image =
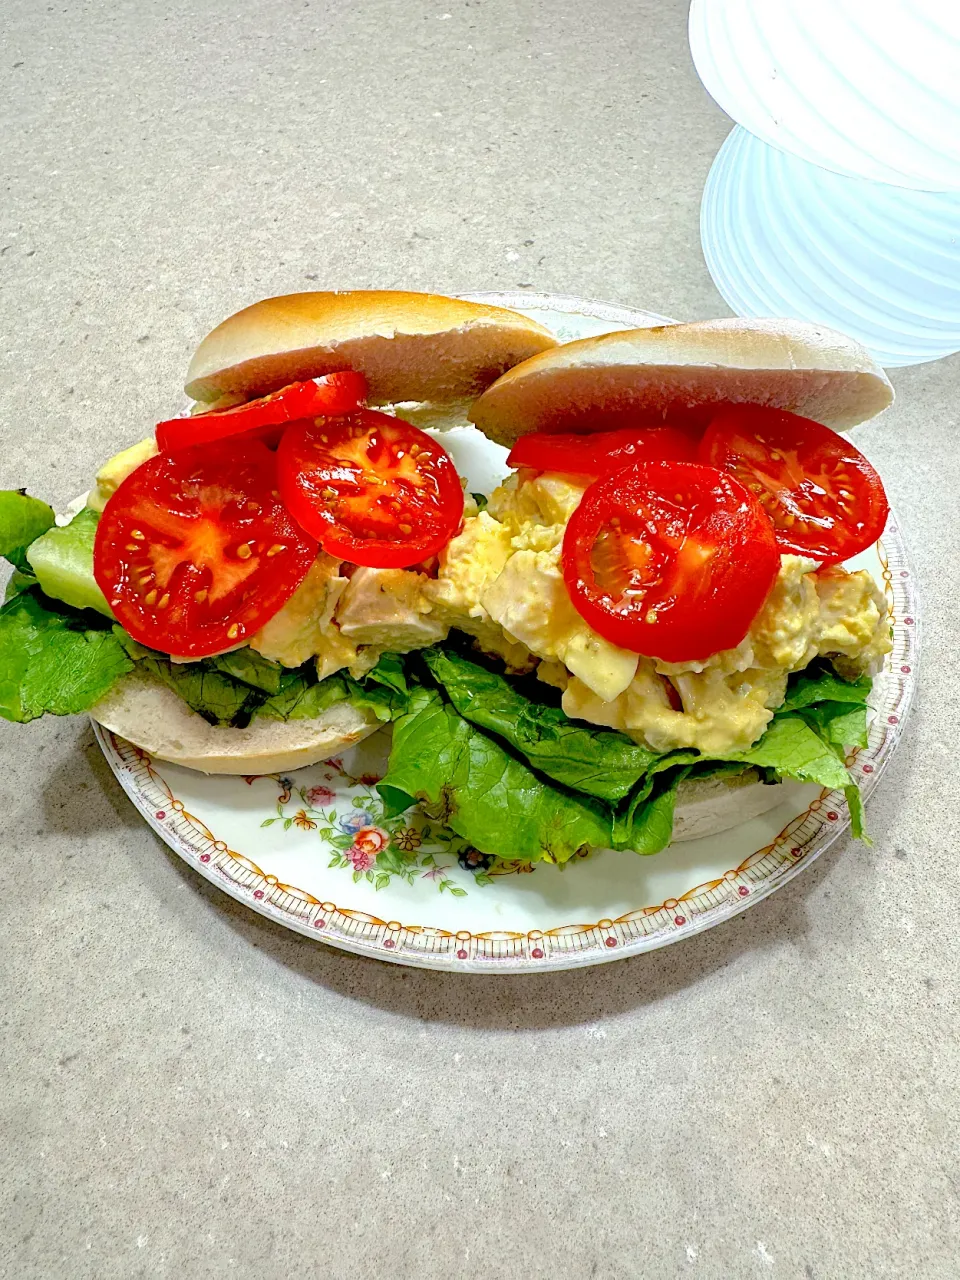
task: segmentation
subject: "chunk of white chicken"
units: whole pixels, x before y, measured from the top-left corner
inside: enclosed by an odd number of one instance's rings
[[[372,646],[382,652],[406,652],[434,644],[446,636],[448,628],[443,621],[432,616],[432,607],[422,592],[428,577],[410,570],[362,567],[355,570],[337,608],[335,618],[342,634],[358,646]]]

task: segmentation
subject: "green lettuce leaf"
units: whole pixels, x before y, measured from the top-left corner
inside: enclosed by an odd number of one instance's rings
[[[16,595],[37,585],[36,577],[31,573],[14,569],[6,585],[4,595],[4,602],[8,601]]]
[[[0,717],[22,723],[48,713],[64,715],[86,711],[105,695],[118,679],[134,666],[111,630],[87,626],[80,617],[51,607],[36,589],[17,594],[0,608]]]
[[[862,799],[857,786],[852,780],[844,762],[842,748],[837,744],[825,739],[800,714],[776,716],[762,738],[750,751],[729,758],[774,770],[779,777],[845,791],[851,814],[851,829],[855,838],[871,843],[865,834]]]
[[[406,698],[409,694],[410,689],[403,656],[398,654],[389,653],[381,655],[375,666],[363,678],[363,682],[377,684],[392,690],[401,698]]]
[[[283,668],[247,648],[191,663],[173,663],[163,654],[140,645],[119,627],[113,628],[127,655],[181,696],[188,705],[211,724],[245,727],[254,717],[280,721],[314,718],[339,701],[348,701],[359,708],[369,710],[385,723],[399,713],[405,680],[401,659],[386,654],[362,682],[338,673],[318,682],[312,663],[297,669]]]
[[[265,697],[263,692],[246,683],[236,680],[218,668],[219,658],[187,663],[174,663],[166,655],[142,645],[131,637],[118,624],[112,630],[128,658],[180,696],[190,708],[211,724],[245,727]]]
[[[787,715],[774,718],[762,738],[748,751],[726,755],[720,758],[772,769],[781,777],[834,789],[843,789],[850,781],[846,767],[833,749],[798,715]]]
[[[792,686],[799,709],[779,712],[757,744],[747,751],[714,758],[686,749],[658,755],[615,733],[568,720],[560,708],[528,697],[522,686],[471,661],[450,648],[432,648],[417,656],[439,688],[413,689],[407,713],[397,722],[389,771],[380,788],[390,811],[398,813],[416,801],[478,848],[507,858],[564,860],[585,843],[654,854],[670,843],[677,791],[684,778],[755,770],[764,781],[791,779],[851,793],[852,784],[843,760],[844,746],[859,744],[865,731],[867,681],[844,682],[826,671],[816,671]],[[851,802],[854,834],[863,836],[858,792]],[[837,701],[815,702],[813,689],[841,694]],[[523,797],[521,806],[511,804],[513,789]],[[597,791],[584,810],[588,787]],[[558,841],[551,822],[564,828]]]
[[[360,710],[369,711],[382,722],[388,723],[406,708],[407,688],[402,659],[396,655],[388,654],[381,657],[376,667],[361,680],[355,680],[344,673],[337,673],[318,682],[312,667],[288,673],[288,678],[280,692],[266,700],[256,711],[256,715],[266,718],[287,720],[313,718],[338,702],[347,701]]]
[[[847,801],[851,817],[851,832],[854,838],[862,841],[869,846],[874,843],[866,832],[863,799],[857,783],[850,782],[844,789],[845,797]]]
[[[22,573],[31,574],[25,553],[28,546],[55,524],[55,516],[48,504],[28,496],[24,490],[0,491],[0,554]]]
[[[625,798],[658,758],[657,754],[617,732],[570,720],[560,707],[526,698],[509,680],[470,661],[454,651],[433,648],[421,653],[430,671],[460,715],[487,732],[496,735],[521,754],[535,769],[569,788],[612,802]]]
[[[672,839],[675,806],[679,785],[690,772],[689,768],[680,767],[664,773],[663,777],[656,781],[652,778],[643,800],[636,799],[631,802],[623,815],[615,818],[613,847],[632,851],[642,855],[656,854],[666,848]]]
[[[114,615],[94,576],[94,549],[99,517],[98,513],[85,507],[65,525],[55,525],[31,544],[26,553],[26,559],[42,590],[49,598],[62,602],[75,609],[92,609],[113,620]]]
[[[344,674],[348,700],[358,709],[371,712],[383,723],[388,723],[403,714],[407,709],[410,691],[403,657],[396,654],[386,654],[381,656],[375,667],[360,680],[355,680]]]
[[[150,649],[136,641],[118,624],[114,624],[112,632],[128,657],[135,662],[147,657],[163,659],[164,655],[158,651]]]
[[[839,755],[844,756],[844,748],[864,747],[868,745],[867,709],[866,705],[843,702],[826,702],[802,708],[798,713],[822,739],[836,748]]]
[[[256,715],[265,719],[282,720],[310,719],[318,716],[329,707],[347,699],[348,689],[345,681],[339,675],[331,675],[321,682],[309,683],[303,676],[290,683],[279,693],[269,698],[257,708]]]
[[[139,661],[140,668],[148,672],[180,696],[190,708],[212,725],[231,725],[235,727],[245,727],[262,700],[262,695],[247,685],[234,680],[203,662],[191,663],[173,663],[163,658],[145,657]]]
[[[826,702],[845,702],[866,704],[872,688],[872,679],[865,675],[852,682],[844,680],[836,674],[832,667],[823,662],[818,662],[790,677],[786,698],[778,712],[785,712],[807,707],[815,703]]]
[[[298,679],[298,672],[268,660],[248,646],[206,660],[210,667],[223,674],[248,685],[268,695],[275,695]]]
[[[528,766],[442,701],[438,691],[421,687],[412,690],[408,710],[396,721],[388,774],[377,786],[391,816],[418,802],[430,817],[443,822],[480,851],[491,851],[506,859],[566,861],[585,846],[609,847],[612,833],[609,807],[539,778]]]

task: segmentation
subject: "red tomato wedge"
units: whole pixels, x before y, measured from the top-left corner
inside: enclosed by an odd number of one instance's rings
[[[403,420],[376,411],[364,410],[348,417],[294,424],[285,432],[277,454],[280,490],[288,510],[328,553],[355,564],[376,567],[405,567],[420,563],[443,548],[461,526],[464,494],[454,464],[445,450],[427,434]]]
[[[303,579],[317,555],[317,543],[286,513],[276,489],[276,456],[259,440],[231,441],[194,447],[173,456],[159,455],[142,464],[120,486],[107,503],[97,528],[94,552],[94,575],[120,624],[140,643],[172,655],[194,658],[208,656],[242,644],[282,607]]]
[[[692,436],[677,427],[663,426],[631,427],[588,434],[536,432],[521,437],[511,450],[507,462],[510,467],[600,477],[638,462],[662,460],[696,461],[697,446]]]
[[[367,394],[366,378],[359,372],[342,371],[314,379],[293,383],[271,394],[231,408],[162,422],[156,428],[157,445],[162,452],[170,453],[248,432],[257,432],[275,446],[280,434],[275,429],[295,420],[325,416],[336,416],[354,412],[363,404]]]
[[[567,525],[561,554],[564,579],[575,608],[597,633],[620,647],[669,662],[701,660],[740,643],[763,604],[779,572],[780,556],[770,523],[757,502],[733,477],[712,467],[687,462],[643,462],[592,483]]]
[[[699,446],[699,460],[732,473],[758,499],[772,523],[779,548],[833,565],[873,545],[882,534],[890,510],[881,480],[875,469],[848,439],[815,421],[784,411],[752,405],[726,409],[712,420]]]

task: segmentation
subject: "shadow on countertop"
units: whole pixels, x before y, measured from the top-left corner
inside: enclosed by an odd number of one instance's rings
[[[288,930],[244,906],[196,873],[151,831],[149,837],[168,864],[245,942],[302,977],[349,999],[401,1017],[453,1025],[467,1029],[542,1030],[589,1023],[658,1002],[717,973],[755,950],[801,943],[808,930],[807,896],[831,876],[850,843],[842,839],[782,890],[724,924],[654,952],[576,970],[498,975],[444,972],[408,967],[358,956]],[[62,806],[48,815],[60,829],[75,834],[87,833],[91,821],[100,826],[120,819],[125,827],[145,831],[141,820],[120,787],[92,737],[84,734],[80,744],[90,779],[103,798],[93,812],[84,804],[79,827]],[[888,773],[910,771],[905,752]],[[63,795],[62,787],[55,783],[47,794]],[[881,846],[884,838],[878,824],[873,829]],[[887,786],[898,787],[893,777],[887,777]]]
[[[661,1001],[715,974],[751,952],[797,942],[808,932],[807,893],[830,875],[847,842],[839,842],[782,891],[722,925],[658,951],[576,970],[512,974],[454,973],[409,967],[355,955],[290,931],[244,906],[193,871],[157,837],[152,837],[169,864],[244,941],[302,977],[347,998],[397,1016],[458,1026],[466,1029],[543,1030],[590,1023]]]

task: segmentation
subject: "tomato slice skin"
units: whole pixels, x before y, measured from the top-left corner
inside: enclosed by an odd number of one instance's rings
[[[202,444],[250,432],[275,446],[281,433],[275,429],[298,419],[354,413],[364,402],[368,391],[366,380],[362,373],[347,370],[312,379],[293,383],[271,394],[231,408],[160,422],[156,428],[157,445],[161,452],[173,453]]]
[[[811,557],[827,565],[838,563],[873,545],[881,536],[890,510],[880,476],[851,441],[819,423],[786,411],[751,405],[727,408],[712,420],[699,445],[699,460],[730,472],[755,495],[772,522],[780,550]]]
[[[760,610],[779,572],[780,556],[769,520],[753,497],[732,476],[709,466],[685,462],[640,463],[596,481],[588,489],[567,525],[562,550],[563,577],[575,608],[593,629],[614,645],[668,662],[698,661],[739,645]]]
[[[697,446],[693,436],[677,427],[669,426],[650,426],[646,427],[629,427],[587,434],[536,432],[520,437],[508,456],[507,463],[512,467],[597,477],[608,474],[637,462],[667,460],[692,462],[696,460]]]
[[[242,644],[283,606],[306,575],[318,552],[317,544],[286,512],[277,494],[275,456],[261,441],[231,439],[149,459],[124,480],[108,501],[98,524],[94,549],[94,575],[120,624],[140,643],[178,657],[201,658]]]
[[[329,554],[358,565],[400,568],[418,564],[441,550],[460,528],[463,514],[463,490],[452,459],[435,440],[404,420],[369,409],[347,417],[292,424],[284,434],[277,454],[280,492],[289,511]]]

